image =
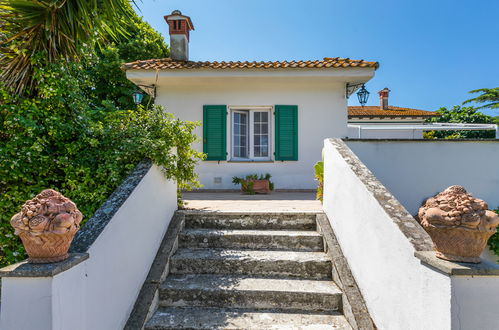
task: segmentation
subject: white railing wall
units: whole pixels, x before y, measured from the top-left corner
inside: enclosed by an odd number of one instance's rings
[[[379,329],[442,329],[493,329],[499,318],[496,308],[499,298],[496,293],[499,289],[499,271],[492,265],[482,263],[482,270],[435,259],[431,240],[424,230],[398,201],[354,154],[342,140],[336,139],[325,140],[324,157],[324,201],[323,206],[354,277],[364,298],[371,317]],[[427,182],[418,182],[424,186]],[[407,186],[407,190],[415,187]]]
[[[81,329],[104,330],[123,329],[131,312],[173,215],[177,208],[177,188],[176,183],[166,180],[160,168],[149,163],[140,173],[120,187],[86,225],[75,239],[72,249],[73,253],[68,266],[63,270],[58,268],[47,270],[55,265],[33,266],[28,264],[12,266],[12,273],[4,269],[2,280],[2,302],[0,320],[0,329],[32,330],[66,329],[77,330]]]

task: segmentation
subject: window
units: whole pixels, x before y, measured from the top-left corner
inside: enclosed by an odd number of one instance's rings
[[[232,148],[231,159],[236,160],[269,160],[271,152],[270,147],[270,109],[238,109],[231,111],[231,134]]]

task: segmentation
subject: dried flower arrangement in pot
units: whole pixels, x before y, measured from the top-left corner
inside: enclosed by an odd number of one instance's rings
[[[247,176],[243,178],[237,177],[232,177],[232,184],[241,184],[241,191],[246,194],[254,194],[259,193],[266,194],[273,190],[274,186],[270,180],[271,176],[268,172],[267,174],[258,176],[257,174],[252,174]]]
[[[43,191],[32,199],[27,201],[22,207],[21,211],[12,217],[11,224],[15,229],[15,234],[20,237],[29,257],[29,262],[34,263],[48,263],[61,261],[68,258],[68,250],[75,234],[79,229],[83,216],[74,203],[55,190],[49,189]]]
[[[461,262],[480,263],[480,255],[483,251],[489,238],[496,232],[496,228],[499,224],[499,215],[492,211],[488,210],[488,204],[480,199],[475,198],[470,194],[461,186],[451,186],[435,196],[426,200],[418,212],[418,217],[421,224],[431,237],[437,251],[436,256],[442,259]]]

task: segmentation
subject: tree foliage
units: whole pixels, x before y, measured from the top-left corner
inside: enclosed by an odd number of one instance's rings
[[[116,41],[110,42],[104,46],[97,49],[96,56],[92,59],[88,61],[87,68],[90,74],[93,78],[93,93],[99,100],[112,101],[117,107],[124,108],[131,108],[135,107],[131,95],[137,87],[127,79],[124,71],[120,69],[121,63],[147,59],[169,57],[169,52],[168,47],[165,43],[162,36],[147,23],[135,15],[129,23],[128,28],[127,35],[119,37]],[[150,100],[147,94],[143,101],[144,104],[148,104]]]
[[[167,178],[176,179],[181,187],[198,186],[198,180],[193,168],[203,154],[192,149],[191,145],[196,139],[193,131],[197,123],[179,121],[160,107],[138,107],[132,102],[131,93],[136,87],[127,80],[120,66],[124,61],[168,56],[168,49],[161,36],[137,16],[133,16],[126,35],[118,35],[114,41],[104,35],[105,41],[94,47],[98,43],[88,35],[82,40],[89,40],[88,44],[79,41],[76,46],[78,57],[58,55],[51,59],[47,57],[47,49],[29,48],[30,73],[32,81],[36,81],[29,94],[12,94],[12,86],[0,84],[0,267],[24,259],[24,249],[9,223],[11,218],[26,200],[32,198],[43,189],[50,188],[56,189],[75,202],[87,220],[137,164],[142,158],[149,158],[162,167]],[[78,1],[55,1],[33,1],[38,5],[45,3],[64,5]],[[5,59],[16,41],[12,41],[7,48],[0,49]],[[49,38],[55,38],[59,33],[52,33]],[[117,25],[123,17],[118,15]],[[93,33],[95,26],[87,33]],[[30,1],[18,1],[23,4]]]
[[[479,112],[477,108],[471,107],[454,106],[450,109],[443,107],[436,111],[441,115],[438,117],[434,117],[427,119],[427,122],[459,123],[494,123],[494,119],[492,117]],[[424,134],[425,138],[435,138],[458,139],[495,138],[495,131],[431,131]]]
[[[93,48],[95,43],[103,41],[106,36],[115,36],[125,33],[127,26],[128,19],[133,16],[133,10],[127,0],[0,0],[0,20],[4,37],[0,44],[2,48],[0,59],[1,70],[0,79],[6,89],[17,94],[32,93],[35,89],[34,69],[32,57],[37,55],[44,56],[47,62],[52,63],[62,60],[72,61],[80,59],[80,49],[85,48]]]
[[[499,108],[499,87],[494,88],[485,88],[473,90],[468,93],[481,93],[481,95],[471,99],[464,101],[463,104],[474,102],[479,103],[486,103],[476,108],[478,109],[487,108],[495,109]]]

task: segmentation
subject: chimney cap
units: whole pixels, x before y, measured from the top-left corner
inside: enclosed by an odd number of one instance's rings
[[[189,16],[182,15],[181,11],[179,10],[173,10],[171,14],[169,15],[165,15],[164,18],[166,22],[170,21],[171,20],[178,20],[182,19],[187,21],[188,26],[189,30],[194,30],[194,26]]]

